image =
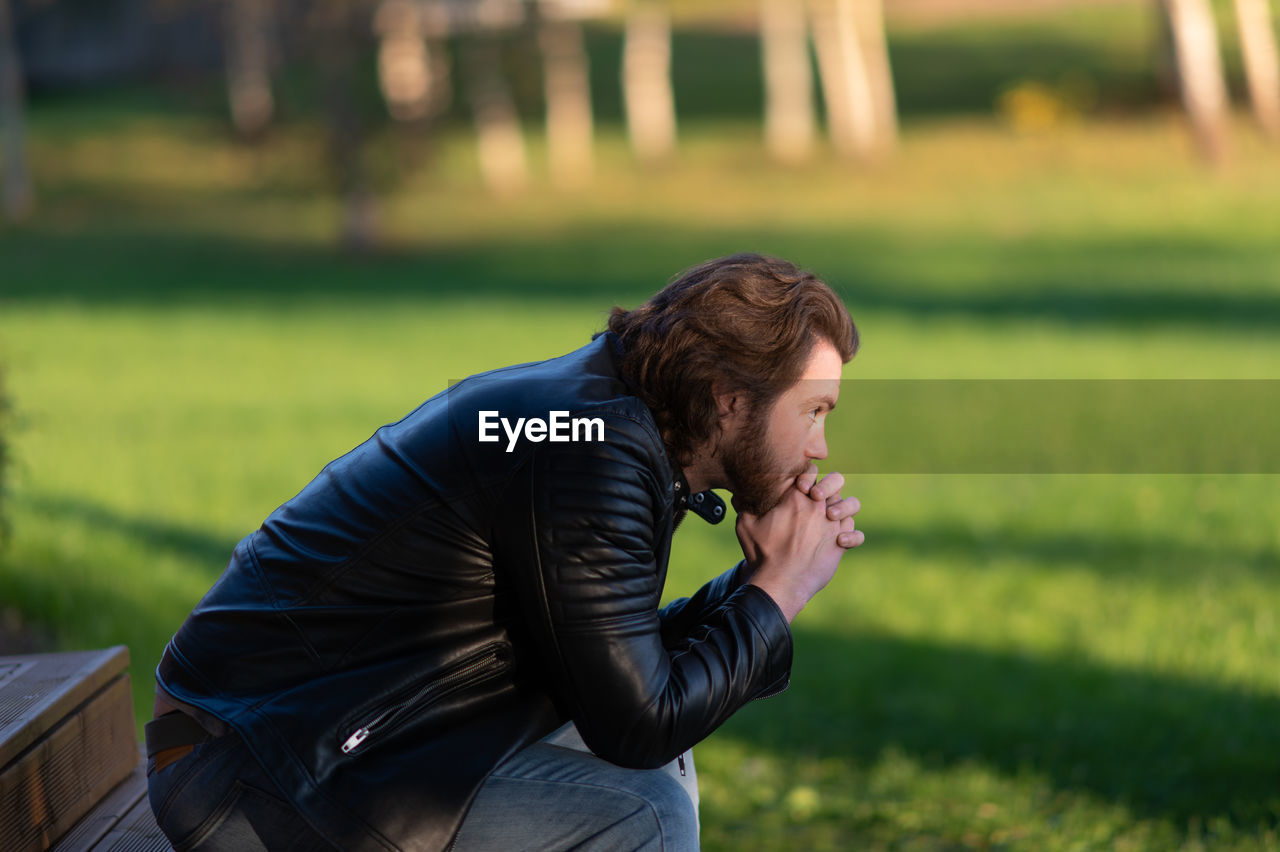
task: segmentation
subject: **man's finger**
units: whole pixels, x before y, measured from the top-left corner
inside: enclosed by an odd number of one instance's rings
[[[837,537],[837,543],[842,547],[846,549],[861,546],[865,540],[865,534],[861,531],[854,531],[850,532],[842,532]]]
[[[860,502],[856,497],[850,497],[839,499],[837,494],[827,500],[827,516],[832,520],[838,520],[857,514],[861,507]]]
[[[810,462],[806,470],[797,477],[796,482],[796,486],[802,492],[808,494],[816,481],[818,476],[818,467],[816,463]]]
[[[825,500],[830,496],[838,494],[844,485],[844,478],[842,474],[838,472],[832,472],[827,475],[807,492],[812,498],[820,500]]]

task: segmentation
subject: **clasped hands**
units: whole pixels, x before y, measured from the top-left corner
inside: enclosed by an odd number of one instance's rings
[[[845,551],[861,545],[865,539],[863,532],[855,529],[854,516],[861,509],[857,497],[841,497],[845,478],[838,472],[831,473],[819,480],[817,464],[812,464],[797,477],[776,506],[760,516],[738,511],[736,532],[751,575],[750,583],[761,588],[773,598],[789,622],[832,578]]]

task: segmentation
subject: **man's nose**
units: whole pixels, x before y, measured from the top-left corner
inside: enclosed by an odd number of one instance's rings
[[[822,460],[826,458],[828,454],[828,448],[825,439],[825,430],[818,432],[810,441],[806,449],[806,457],[815,460]]]

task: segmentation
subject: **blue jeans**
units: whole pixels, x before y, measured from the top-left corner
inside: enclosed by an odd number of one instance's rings
[[[647,850],[677,852],[698,849],[697,781],[691,754],[661,769],[635,770],[619,767],[589,754],[571,723],[498,766],[480,789],[452,847],[457,852],[572,849],[581,850]],[[195,748],[191,754],[158,772],[149,771],[149,801],[160,827],[178,852],[308,852],[332,849],[283,798],[234,731]]]
[[[456,837],[453,852],[506,852],[510,850],[636,850],[678,852],[698,849],[697,787],[691,752],[660,769],[636,770],[616,766],[589,753],[572,723],[539,742],[526,748],[498,766],[481,787]]]
[[[289,803],[283,800],[276,786],[233,731],[209,742],[195,746],[192,753],[159,771],[153,771],[154,759],[148,762],[148,797],[158,825],[178,852],[277,852],[309,852],[334,848],[315,833]]]

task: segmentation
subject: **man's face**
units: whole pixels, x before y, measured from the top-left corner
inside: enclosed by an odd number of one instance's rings
[[[825,417],[837,403],[843,364],[837,350],[828,341],[820,340],[814,345],[800,379],[776,398],[772,405],[763,410],[743,412],[724,451],[723,468],[737,508],[761,516],[778,504],[797,476],[805,471],[810,460],[824,459],[828,453],[825,437]]]

